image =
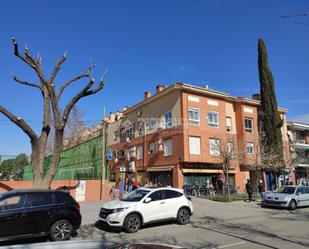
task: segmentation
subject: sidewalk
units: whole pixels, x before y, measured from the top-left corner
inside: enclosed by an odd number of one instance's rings
[[[90,224],[94,224],[99,218],[99,215],[100,209],[105,202],[101,201],[99,202],[86,202],[80,203],[82,219],[82,225]]]

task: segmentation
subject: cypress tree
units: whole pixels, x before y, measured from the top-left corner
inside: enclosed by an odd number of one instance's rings
[[[267,50],[263,39],[258,39],[258,58],[259,76],[260,84],[261,106],[262,111],[264,114],[264,120],[263,118],[265,136],[263,141],[267,147],[266,150],[268,153],[277,155],[275,164],[277,165],[276,169],[272,166],[271,168],[278,173],[284,168],[283,151],[282,135],[281,131],[282,123],[279,112],[275,93],[274,79],[268,65]],[[272,154],[269,158],[274,158]]]

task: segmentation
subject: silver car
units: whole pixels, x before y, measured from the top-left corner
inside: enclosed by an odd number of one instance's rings
[[[263,205],[266,206],[286,207],[292,210],[296,209],[298,207],[305,206],[309,206],[309,187],[307,186],[299,186],[287,185],[289,186],[284,186],[277,190],[278,191],[264,193],[263,201]]]

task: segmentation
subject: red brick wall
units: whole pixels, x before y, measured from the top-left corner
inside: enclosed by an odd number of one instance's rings
[[[98,201],[100,200],[101,186],[101,181],[99,180],[87,180],[86,183],[85,201]],[[0,181],[0,193],[4,193],[4,192],[16,189],[31,189],[32,187],[32,181]],[[69,190],[71,195],[74,197],[76,196],[76,188],[78,181],[76,180],[56,180],[58,181],[53,181],[51,185],[51,189],[58,189],[60,188]],[[109,200],[109,196],[110,186],[107,180],[105,183],[105,190],[103,196],[104,200]]]

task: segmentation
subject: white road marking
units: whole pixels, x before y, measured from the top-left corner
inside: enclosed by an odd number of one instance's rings
[[[247,243],[246,241],[240,241],[242,242],[238,242],[229,244],[223,245],[216,247],[216,249],[220,249],[232,247],[240,245]],[[213,249],[215,249],[214,247]]]

